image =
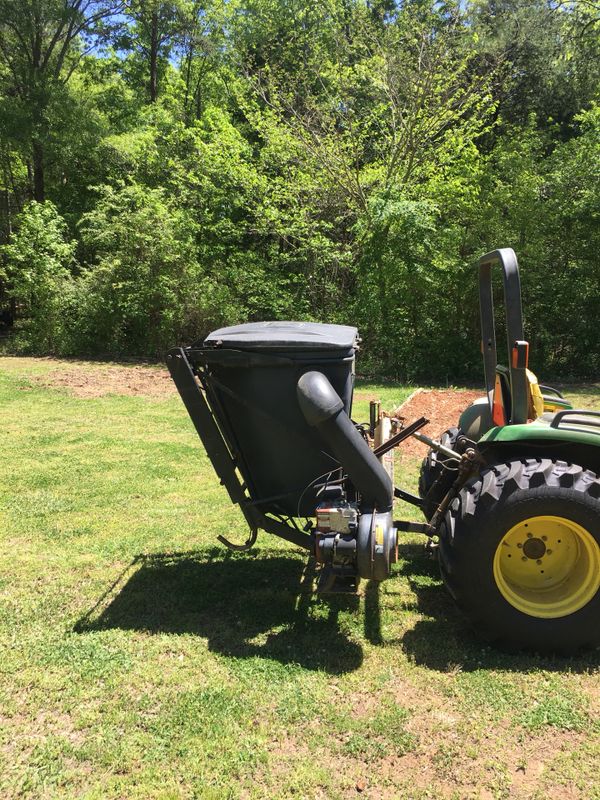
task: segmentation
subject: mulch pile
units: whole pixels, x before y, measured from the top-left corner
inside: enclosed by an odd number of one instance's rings
[[[435,439],[447,429],[457,425],[461,413],[476,399],[482,396],[482,391],[461,390],[431,390],[417,389],[399,408],[394,411],[394,415],[404,419],[405,425],[424,415],[431,422],[421,432]],[[412,437],[400,445],[400,451],[404,454],[414,456],[424,456],[427,451],[427,446]]]

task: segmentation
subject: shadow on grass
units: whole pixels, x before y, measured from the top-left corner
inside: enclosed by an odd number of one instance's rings
[[[347,637],[340,628],[339,615],[343,609],[358,609],[359,597],[350,595],[334,596],[325,602],[313,594],[314,567],[303,559],[278,555],[270,558],[225,553],[221,550],[178,553],[163,553],[136,557],[126,570],[90,610],[75,625],[76,633],[115,628],[159,633],[194,634],[207,638],[210,651],[234,657],[261,657],[337,674],[356,670],[363,662],[362,646]]]
[[[314,593],[314,563],[301,557],[259,554],[238,555],[213,549],[198,551],[137,556],[121,576],[75,625],[76,633],[119,628],[156,633],[195,634],[206,638],[210,651],[238,658],[261,657],[337,675],[358,669],[363,661],[363,648],[343,632],[339,613],[359,610],[359,596],[351,595],[318,597]],[[415,611],[422,617],[400,639],[388,640],[382,632],[379,584],[371,580],[364,585],[364,636],[371,645],[397,648],[417,665],[440,672],[476,670],[586,672],[600,667],[600,651],[588,652],[572,658],[542,656],[525,653],[512,654],[493,649],[476,638],[440,582],[437,563],[425,555],[422,545],[404,544],[400,546],[400,565],[396,579],[408,581],[416,597]]]
[[[422,546],[409,544],[399,547],[403,564],[398,574],[408,580],[417,598],[417,611],[426,618],[418,621],[402,638],[402,647],[407,656],[418,665],[442,672],[455,671],[495,670],[521,672],[546,671],[582,673],[597,670],[600,665],[600,650],[583,652],[576,656],[546,656],[526,652],[510,653],[488,646],[474,635],[466,619],[457,608],[440,580],[438,562],[425,555]]]

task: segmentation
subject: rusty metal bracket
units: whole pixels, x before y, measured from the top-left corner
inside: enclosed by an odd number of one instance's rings
[[[375,456],[379,458],[386,453],[394,448],[417,431],[429,423],[429,420],[424,417],[421,417],[401,430],[400,432],[392,437],[373,451]]]

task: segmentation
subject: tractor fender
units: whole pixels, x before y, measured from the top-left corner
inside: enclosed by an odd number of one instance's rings
[[[551,427],[545,419],[528,424],[512,425],[491,428],[478,442],[478,448],[485,461],[490,464],[517,457],[532,458],[547,458],[558,459],[577,464],[600,475],[600,434],[591,431],[557,428]]]

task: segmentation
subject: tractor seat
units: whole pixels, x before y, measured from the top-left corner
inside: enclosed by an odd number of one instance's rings
[[[536,420],[550,425],[558,411],[572,408],[571,404],[561,396],[558,391],[550,387],[540,386],[534,373],[526,369],[528,388],[528,418],[530,422]],[[485,396],[475,401],[463,413],[460,418],[459,425],[460,430],[469,438],[476,441],[495,425],[490,411],[489,398]],[[494,403],[500,402],[503,408],[505,420],[510,420],[512,411],[510,377],[509,368],[498,364],[496,368],[497,384],[500,388],[499,396],[494,397]],[[578,421],[579,425],[586,423],[583,421]]]
[[[542,393],[536,376],[531,370],[527,369],[526,372],[528,387],[528,416],[529,420],[534,420],[541,416],[546,409],[546,399]],[[496,369],[496,373],[499,378],[500,382],[503,403],[506,419],[510,421],[512,408],[512,398],[510,380],[510,373],[508,367],[501,365],[497,365]]]

